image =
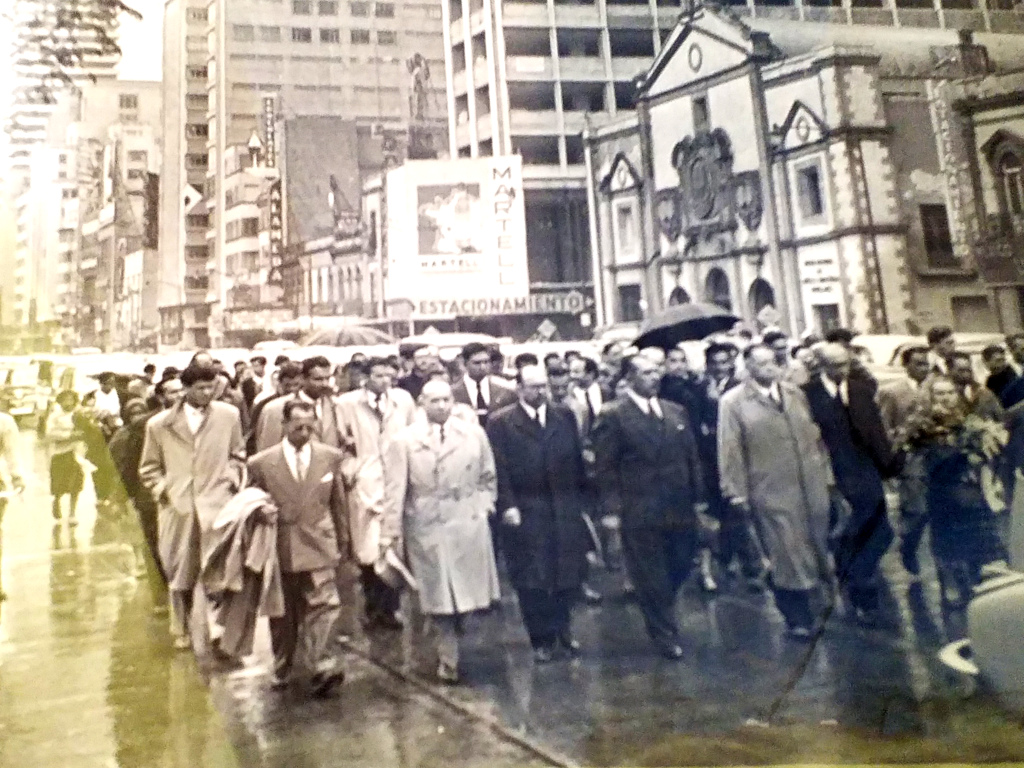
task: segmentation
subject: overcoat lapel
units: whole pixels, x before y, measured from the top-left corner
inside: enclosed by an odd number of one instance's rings
[[[548,430],[543,428],[534,420],[528,416],[521,406],[517,405],[513,420],[513,424],[517,431],[529,439],[535,441],[539,441]],[[549,410],[547,425],[550,426],[550,412]]]
[[[183,403],[178,403],[171,415],[167,423],[170,431],[182,440],[191,445],[195,443],[195,437],[191,432],[188,427],[187,419],[185,415]],[[208,416],[207,414],[204,424]]]

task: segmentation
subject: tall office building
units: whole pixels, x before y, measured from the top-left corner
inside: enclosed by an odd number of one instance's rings
[[[234,291],[234,267],[249,264],[249,259],[226,259],[227,253],[259,251],[259,239],[247,223],[259,216],[255,200],[227,193],[239,186],[231,176],[248,173],[254,164],[267,165],[267,157],[283,158],[284,127],[289,119],[316,116],[346,117],[357,124],[357,144],[351,152],[365,152],[390,131],[406,132],[415,107],[436,123],[442,136],[446,125],[440,8],[428,0],[278,0],[166,0],[164,26],[165,79],[164,150],[161,228],[163,254],[161,309],[165,344],[221,343],[225,329],[225,310],[256,295],[250,291]],[[425,103],[415,103],[410,58],[418,53],[435,74],[425,89]],[[200,334],[205,312],[197,304],[201,285],[209,313],[209,338]],[[201,192],[204,202],[193,207],[183,201],[190,188]],[[205,275],[198,272],[203,247],[207,249]],[[290,214],[285,210],[285,237],[290,237]],[[249,152],[256,139],[261,152]],[[269,116],[266,97],[273,97]]]
[[[523,157],[529,275],[532,286],[583,287],[590,283],[590,261],[582,134],[589,116],[600,122],[634,106],[632,79],[647,69],[679,14],[679,5],[656,2],[567,1],[563,0],[500,2],[493,0],[446,0],[443,4],[449,110],[449,133],[452,156],[474,157],[515,153]]]

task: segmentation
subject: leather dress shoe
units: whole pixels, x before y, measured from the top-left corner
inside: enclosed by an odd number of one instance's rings
[[[792,626],[787,629],[787,635],[792,639],[801,642],[808,642],[812,639],[813,633],[812,628],[803,626]]]
[[[582,595],[585,602],[592,605],[601,603],[603,598],[602,595],[587,584],[583,584],[581,588]]]
[[[575,657],[580,656],[582,649],[581,644],[570,634],[567,633],[558,638],[558,643],[562,649],[566,651],[570,656]]]
[[[345,676],[343,670],[335,670],[331,672],[314,674],[310,682],[312,695],[317,698],[326,698],[332,695],[338,686],[342,684]]]
[[[677,644],[666,646],[661,649],[661,654],[666,660],[677,661],[682,659],[684,655],[682,647]]]
[[[270,677],[270,690],[275,691],[281,691],[287,688],[289,684],[289,678],[285,675],[280,675],[276,673],[272,673]]]
[[[366,627],[369,629],[375,628],[392,631],[399,631],[404,628],[404,624],[398,616],[392,613],[381,613],[368,618],[365,623]]]
[[[554,653],[552,648],[548,646],[541,646],[533,649],[533,653],[534,661],[539,664],[543,664],[550,663],[554,658]]]
[[[437,671],[438,680],[442,683],[449,685],[456,685],[459,681],[458,669],[443,662],[440,662]]]

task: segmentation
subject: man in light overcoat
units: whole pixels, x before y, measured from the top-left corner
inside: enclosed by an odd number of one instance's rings
[[[425,383],[419,401],[427,419],[417,420],[388,445],[385,460],[385,507],[382,547],[397,546],[403,536],[407,558],[417,584],[421,611],[432,618],[439,660],[438,677],[444,683],[458,682],[458,637],[462,632],[462,616],[488,608],[501,597],[488,517],[494,514],[497,494],[495,464],[487,436],[477,423],[450,417],[453,405],[451,385],[436,379]]]
[[[148,421],[139,468],[139,478],[158,505],[158,544],[161,563],[167,577],[171,607],[171,630],[177,649],[190,647],[189,617],[202,560],[202,529],[211,525],[218,512],[241,487],[245,460],[245,448],[239,412],[233,405],[213,400],[218,374],[214,367],[192,364],[180,375],[185,391],[184,399],[170,409],[160,412]]]
[[[380,558],[380,531],[384,497],[384,459],[387,444],[402,430],[411,424],[416,412],[416,406],[409,392],[392,386],[396,371],[386,358],[372,358],[365,365],[369,376],[362,387],[337,397],[337,418],[347,454],[342,467],[347,493],[349,522],[353,554],[360,568],[367,628],[399,629],[402,625],[398,615],[400,593],[379,577],[374,566]]]
[[[285,440],[249,459],[250,485],[263,490],[272,497],[278,509],[277,548],[282,575],[285,611],[283,616],[270,619],[271,638],[275,661],[274,687],[286,685],[298,658],[299,665],[311,674],[310,685],[314,696],[326,696],[345,678],[337,654],[337,639],[341,613],[341,604],[336,582],[336,569],[348,550],[348,525],[342,469],[342,452],[311,439],[315,431],[317,420],[313,404],[291,399],[283,408]]]
[[[318,356],[306,360],[302,363],[303,385],[296,397],[314,405],[317,418],[315,440],[332,447],[339,448],[342,443],[337,421],[337,415],[332,397],[333,387],[331,380],[332,365],[326,357]],[[256,451],[262,451],[280,443],[284,436],[283,419],[284,404],[293,398],[281,397],[269,402],[263,409],[256,430]]]
[[[723,497],[744,514],[750,513],[759,531],[770,562],[770,577],[777,604],[794,639],[805,640],[812,636],[815,620],[810,600],[815,589],[831,581],[828,551],[830,492],[834,484],[830,460],[802,390],[781,379],[782,373],[770,348],[757,343],[743,351],[749,378],[722,396],[719,408],[718,437],[718,461]]]

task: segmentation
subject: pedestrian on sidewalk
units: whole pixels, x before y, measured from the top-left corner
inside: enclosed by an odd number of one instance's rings
[[[3,463],[5,469],[0,472],[0,494],[13,490],[16,494],[24,491],[25,485],[24,477],[21,471],[18,453],[19,447],[19,432],[17,424],[14,418],[4,411],[0,409],[0,459]],[[0,522],[7,505],[7,498],[0,495]]]
[[[476,422],[451,417],[454,402],[451,385],[441,380],[429,380],[423,387],[418,401],[427,418],[416,420],[389,444],[385,458],[385,514],[382,523],[382,552],[390,548],[401,551],[404,530],[404,547],[417,584],[421,610],[432,620],[439,659],[437,674],[442,683],[458,683],[459,637],[463,632],[465,615],[488,608],[501,597],[489,521],[495,509],[497,488],[493,455],[486,435]]]
[[[171,608],[171,630],[176,648],[183,649],[191,646],[189,621],[201,563],[201,526],[210,524],[219,510],[242,486],[245,456],[241,424],[237,407],[213,400],[218,374],[212,366],[191,363],[180,376],[185,390],[184,399],[170,409],[157,414],[148,422],[139,472],[140,480],[149,490],[158,506],[160,560],[168,579]]]
[[[342,465],[343,452],[312,439],[318,426],[314,403],[293,399],[285,403],[283,411],[285,437],[282,442],[259,453],[249,460],[250,485],[267,493],[278,508],[277,549],[282,575],[285,612],[283,616],[270,619],[274,664],[273,688],[281,688],[288,684],[296,663],[310,674],[310,685],[314,696],[328,696],[344,680],[344,674],[337,653],[337,641],[341,616],[341,603],[336,582],[336,571],[343,558],[348,559],[348,526]]]
[[[57,407],[52,409],[47,421],[46,432],[50,457],[50,490],[52,497],[52,516],[55,521],[62,520],[61,501],[64,496],[69,496],[68,522],[71,526],[77,525],[76,513],[78,501],[84,485],[84,474],[77,452],[82,436],[76,424],[75,415],[79,400],[77,393],[65,389],[56,395],[55,400]]]
[[[375,567],[380,557],[380,530],[384,499],[385,456],[387,444],[412,423],[417,407],[408,392],[393,386],[396,370],[386,358],[371,358],[363,364],[369,374],[361,387],[341,395],[337,400],[338,421],[348,454],[343,463],[353,553],[360,567],[360,578],[364,598],[365,624],[368,629],[401,629],[402,623],[399,617],[400,593],[381,579]]]
[[[516,380],[519,402],[493,413],[486,428],[494,454],[498,487],[497,508],[501,525],[500,530],[509,576],[518,593],[521,610],[537,663],[550,662],[559,649],[576,656],[580,648],[571,631],[571,610],[578,601],[586,570],[589,535],[583,516],[586,508],[586,476],[575,415],[563,405],[548,402],[548,376],[541,365],[526,365],[518,371]]]

